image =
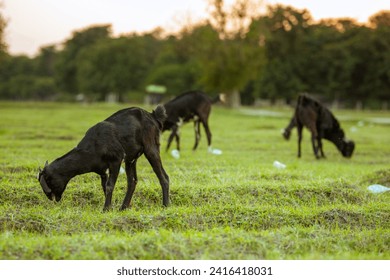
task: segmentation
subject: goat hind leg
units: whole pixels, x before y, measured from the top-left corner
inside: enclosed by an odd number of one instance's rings
[[[313,151],[316,158],[318,159],[321,157],[318,155],[319,145],[320,147],[319,140],[318,142],[319,136],[316,128],[313,124],[313,126],[310,126],[309,128],[311,132],[311,138]]]
[[[124,210],[129,207],[133,194],[135,190],[136,186],[138,180],[137,179],[136,165],[137,159],[136,159],[131,162],[132,161],[127,161],[125,162],[126,166],[125,166],[127,178],[127,191],[122,205],[120,209],[120,210]]]
[[[100,174],[101,179],[101,183],[104,194],[106,194],[106,189],[107,179],[108,177],[106,173],[102,173],[104,174]]]
[[[169,177],[163,168],[158,148],[151,148],[149,147],[144,153],[146,157],[151,165],[155,173],[159,180],[160,184],[162,188],[163,196],[163,205],[168,207],[169,203]]]
[[[202,120],[202,123],[204,127],[206,133],[208,144],[208,149],[211,150],[212,135],[209,127],[208,124],[207,120]]]
[[[321,157],[326,158],[326,156],[324,154],[323,150],[322,141],[320,136],[319,135],[317,140],[318,142],[318,148],[320,152],[321,156]]]
[[[109,175],[106,186],[105,193],[105,202],[104,206],[103,211],[107,211],[110,209],[111,205],[112,196],[116,181],[117,181],[118,176],[121,162],[117,162],[117,163],[110,164],[109,169]]]
[[[194,122],[195,139],[195,143],[193,149],[193,150],[197,150],[196,149],[199,143],[200,137],[201,139],[200,128],[200,123],[198,120]]]
[[[176,131],[175,137],[177,146],[177,150],[180,151],[180,134],[178,128]]]

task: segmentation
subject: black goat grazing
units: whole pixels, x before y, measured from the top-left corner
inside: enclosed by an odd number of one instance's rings
[[[305,95],[300,95],[295,109],[295,112],[288,126],[284,129],[283,134],[284,138],[288,140],[292,129],[297,125],[298,135],[298,157],[301,157],[301,150],[302,130],[304,126],[310,130],[313,150],[316,158],[325,157],[322,146],[322,142],[321,139],[326,139],[334,143],[343,156],[349,158],[352,156],[355,146],[354,142],[346,139],[344,132],[341,128],[339,123],[337,120],[329,110],[317,101]]]
[[[209,98],[206,94],[200,91],[190,91],[182,94],[171,100],[164,105],[167,115],[166,121],[164,122],[163,131],[167,130],[171,130],[171,133],[169,137],[166,150],[168,151],[172,141],[175,137],[177,146],[177,150],[180,150],[180,141],[179,130],[180,126],[189,121],[194,120],[195,142],[193,150],[196,150],[200,139],[200,123],[202,123],[207,136],[209,151],[211,150],[212,135],[208,124],[208,120],[212,104],[220,101],[224,102],[225,98],[224,94],[220,94],[214,99]]]
[[[104,210],[108,210],[111,205],[111,199],[122,161],[124,160],[127,179],[127,192],[120,210],[126,209],[129,205],[137,183],[136,162],[143,153],[148,160],[159,180],[163,194],[163,206],[169,206],[169,178],[162,165],[160,154],[160,134],[166,117],[165,108],[161,104],[151,113],[139,108],[129,108],[121,110],[90,128],[77,146],[68,153],[48,164],[47,161],[43,170],[39,169],[38,179],[47,197],[51,200],[60,201],[67,184],[71,178],[84,173],[94,172],[100,175],[105,198]]]

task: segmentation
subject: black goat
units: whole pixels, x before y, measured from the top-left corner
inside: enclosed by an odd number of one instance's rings
[[[206,133],[208,143],[209,151],[211,150],[212,135],[208,124],[208,120],[212,104],[220,101],[224,102],[225,98],[224,94],[221,94],[217,97],[213,99],[209,98],[206,94],[200,91],[189,91],[180,95],[166,103],[164,105],[167,115],[166,121],[164,122],[163,131],[167,130],[171,130],[171,133],[169,137],[166,150],[168,151],[172,141],[175,137],[177,146],[177,150],[180,150],[180,141],[179,130],[180,126],[194,119],[195,142],[193,150],[196,150],[200,139],[200,123],[202,123]]]
[[[349,158],[352,156],[355,146],[354,142],[346,139],[344,132],[341,128],[339,123],[337,120],[329,110],[317,101],[306,95],[299,95],[294,114],[288,126],[284,129],[283,134],[284,138],[288,140],[292,129],[297,125],[298,135],[298,157],[301,157],[301,150],[302,130],[304,126],[310,130],[313,150],[316,158],[325,157],[322,146],[322,142],[321,139],[326,139],[334,143],[343,156]]]
[[[163,194],[163,206],[169,206],[169,178],[162,165],[160,154],[160,134],[166,115],[164,107],[160,105],[151,113],[139,108],[129,108],[121,110],[90,128],[77,146],[68,153],[48,164],[47,161],[43,170],[39,170],[38,179],[47,197],[51,200],[60,201],[67,184],[71,178],[84,173],[94,172],[100,175],[105,198],[104,210],[108,210],[111,205],[112,195],[122,162],[124,159],[127,178],[127,192],[120,210],[126,209],[129,205],[137,183],[136,162],[143,153],[148,160],[159,180]]]

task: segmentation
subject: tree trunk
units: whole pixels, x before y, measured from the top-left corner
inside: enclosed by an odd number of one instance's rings
[[[237,90],[232,90],[228,95],[227,102],[228,106],[232,108],[239,108],[241,104],[241,100],[239,91]]]

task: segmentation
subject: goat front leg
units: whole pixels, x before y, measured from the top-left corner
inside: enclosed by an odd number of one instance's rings
[[[113,163],[109,165],[109,175],[106,186],[105,191],[105,202],[104,206],[103,211],[107,211],[110,209],[111,205],[112,196],[116,181],[117,181],[118,176],[121,162],[116,162],[118,163]]]
[[[203,120],[203,119],[201,120],[205,130],[207,138],[208,146],[209,149],[211,149],[212,135],[209,127],[208,124],[207,120]]]
[[[175,136],[177,148],[178,151],[180,151],[180,135],[179,128],[177,128],[177,130],[175,132]]]
[[[159,152],[159,150],[156,146],[155,148],[147,147],[149,148],[145,151],[145,155],[152,167],[155,173],[159,180],[160,184],[162,188],[163,198],[163,205],[167,207],[169,204],[169,177],[163,168]]]
[[[322,143],[321,136],[318,136],[317,139],[318,144],[318,148],[320,152],[322,158],[326,158],[326,156],[324,155]]]
[[[173,140],[173,138],[175,138],[177,143],[177,150],[180,150],[179,143],[180,140],[178,135],[179,131],[178,133],[178,127],[176,126],[174,126],[171,131],[171,133],[168,139],[167,148],[166,146],[166,151],[168,151],[170,147],[171,143]]]
[[[127,192],[120,210],[124,210],[129,207],[130,203],[138,181],[137,178],[136,165],[137,159],[133,159],[132,161],[128,160],[125,161],[125,167],[127,178]]]

